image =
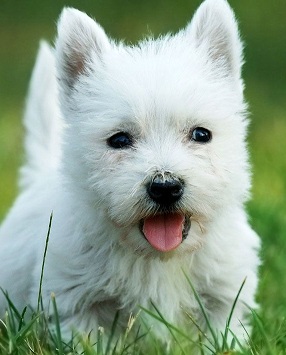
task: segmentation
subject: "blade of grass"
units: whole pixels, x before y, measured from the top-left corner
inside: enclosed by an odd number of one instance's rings
[[[31,332],[34,325],[38,318],[38,316],[32,318],[26,325],[22,327],[20,331],[16,334],[15,339],[17,343],[22,342],[26,339],[25,338],[29,332]]]
[[[139,340],[145,337],[149,332],[150,331],[146,331],[145,333],[140,334],[141,327],[141,323],[137,328],[137,329],[135,337],[130,343],[127,343],[128,336],[135,323],[139,316],[140,312],[138,312],[135,317],[131,314],[130,315],[125,333],[123,339],[123,346],[120,347],[122,348],[118,354],[124,354],[129,348],[133,346],[133,350],[130,354],[136,354],[136,350],[135,346],[138,344]],[[144,325],[145,325],[144,321],[142,320]],[[127,352],[130,353],[130,352],[131,351]]]
[[[219,343],[215,332],[211,325],[209,318],[201,301],[199,296],[192,283],[187,274],[186,274],[183,269],[183,272],[194,294],[196,300],[199,306],[204,318],[206,322],[207,327],[209,330],[212,336],[214,343],[216,349],[219,349]]]
[[[20,312],[17,309],[11,300],[9,296],[8,292],[5,291],[1,288],[0,288],[6,299],[8,303],[8,308],[9,312],[13,318],[14,327],[15,327],[14,314],[18,320],[21,320],[22,317]]]
[[[43,281],[44,269],[46,258],[46,257],[48,246],[50,235],[52,223],[53,215],[53,213],[51,213],[49,221],[48,231],[47,233],[45,245],[43,258],[42,262],[40,279],[38,296],[37,305],[37,314],[40,310],[40,308],[42,297],[42,285]]]
[[[20,318],[18,327],[18,331],[20,331],[23,326],[25,326],[24,318],[27,310],[27,305],[23,310],[21,314],[21,318]]]
[[[139,332],[140,328],[138,328],[134,341],[131,342],[127,345],[125,345],[121,353],[120,353],[121,355],[125,353],[127,350],[133,346],[133,351],[130,353],[134,354],[136,353],[135,349],[135,345],[139,342],[138,341],[145,337],[148,333],[147,332],[140,335],[139,336]]]
[[[60,325],[59,316],[57,308],[55,294],[53,293],[52,292],[51,297],[52,303],[54,316],[55,318],[56,336],[56,343],[59,355],[64,355],[63,344]]]
[[[193,340],[183,332],[179,329],[173,325],[163,318],[163,319],[159,316],[158,316],[149,310],[141,306],[140,308],[149,315],[155,319],[166,325],[169,328],[175,331],[184,338],[193,343],[195,343],[195,341]]]
[[[267,349],[269,355],[275,355],[275,352],[274,352],[270,343],[264,327],[260,318],[256,312],[253,309],[249,308],[252,314],[254,321],[256,324],[260,332],[263,337],[265,345],[265,346]]]
[[[232,305],[232,307],[228,318],[226,323],[225,332],[223,336],[223,342],[228,348],[227,339],[230,328],[230,325],[234,311],[234,310],[236,306],[240,295],[245,284],[246,280],[246,278],[245,278],[242,283],[239,289]],[[231,349],[233,349],[232,346]]]
[[[235,343],[232,349],[234,349],[235,344],[237,344],[241,352],[242,351],[245,349],[245,348],[241,342],[239,340],[233,331],[230,329],[229,331],[232,335],[233,336],[233,340]],[[244,330],[246,331],[245,327],[241,324],[243,323],[240,323]]]
[[[8,344],[9,354],[14,350],[15,346],[15,342],[13,330],[12,330],[8,312],[6,312],[5,315],[5,320],[4,320],[6,327]]]
[[[102,327],[98,327],[97,338],[97,344],[96,342],[97,347],[96,347],[97,349],[97,353],[95,354],[99,355],[102,355],[104,353],[103,350],[103,339],[104,329]]]
[[[109,353],[109,352],[113,338],[114,338],[116,329],[118,323],[119,317],[119,311],[116,312],[116,313],[112,324],[110,336],[108,338],[107,347],[106,345],[105,355],[108,355]]]
[[[140,321],[140,322],[144,328],[145,334],[148,335],[149,346],[151,347],[154,354],[158,354],[160,353],[158,348],[159,348],[158,344],[158,340],[152,332],[152,330],[151,332],[152,327],[151,325],[147,323],[146,319],[145,319],[142,317]],[[142,309],[143,311],[143,308]]]
[[[192,315],[187,312],[184,313],[187,315],[187,316],[192,322],[197,329],[198,329],[199,333],[199,341],[201,353],[203,354],[202,344],[209,352],[210,354],[213,350],[209,346],[202,341],[202,335],[211,345],[211,341],[208,336],[202,329],[200,326],[192,316]]]
[[[169,322],[165,319],[163,315],[152,301],[151,302],[151,303],[153,307],[159,315],[162,320],[162,321],[165,325],[169,331],[175,341],[179,347],[182,353],[185,354],[185,353],[180,343],[173,332],[173,327],[169,327]]]
[[[111,354],[114,355],[116,354],[117,348],[119,341],[119,339],[117,339],[114,346]]]

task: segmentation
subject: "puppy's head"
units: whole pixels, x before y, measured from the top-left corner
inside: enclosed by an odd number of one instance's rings
[[[63,169],[70,178],[74,189],[79,189],[83,197],[103,212],[104,218],[113,224],[118,233],[119,242],[139,253],[154,254],[193,250],[201,243],[203,235],[214,221],[227,210],[244,202],[249,186],[247,155],[245,144],[246,119],[241,77],[242,47],[233,13],[225,0],[206,0],[197,11],[191,23],[181,32],[154,40],[148,39],[131,48],[109,40],[100,26],[86,15],[74,9],[65,9],[60,19],[56,47],[57,68],[59,79],[61,108],[67,125],[63,159]]]

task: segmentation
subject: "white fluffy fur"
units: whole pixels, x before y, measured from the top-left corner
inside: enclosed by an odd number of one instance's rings
[[[250,185],[248,158],[245,141],[247,124],[241,77],[242,48],[234,15],[225,0],[205,0],[197,11],[190,25],[179,33],[154,40],[148,39],[131,48],[110,41],[100,26],[86,15],[74,9],[65,8],[58,23],[58,35],[55,51],[45,44],[41,46],[32,79],[25,117],[27,162],[23,168],[20,182],[23,190],[0,229],[0,283],[20,310],[27,304],[36,307],[42,259],[50,214],[54,212],[43,283],[43,304],[48,304],[51,292],[55,293],[61,321],[67,330],[73,327],[88,332],[102,325],[108,330],[117,309],[121,309],[122,324],[131,312],[136,313],[139,305],[150,308],[150,299],[171,323],[182,325],[185,321],[185,312],[190,312],[203,327],[204,321],[191,289],[182,270],[186,272],[201,297],[211,321],[219,332],[223,329],[235,297],[244,279],[247,279],[236,307],[231,326],[235,333],[243,337],[240,321],[244,322],[248,311],[245,303],[253,308],[257,279],[259,239],[248,224],[244,208]],[[184,179],[185,187],[180,210],[192,214],[192,224],[188,237],[176,250],[165,254],[154,250],[142,236],[138,228],[139,220],[154,210],[154,205],[147,199],[145,183],[156,171],[171,172]],[[108,138],[118,131],[128,131],[135,139],[135,148],[114,150],[105,143]],[[199,144],[188,139],[190,130],[198,126],[208,128],[212,133],[212,141],[206,144]],[[0,311],[3,316],[6,306],[4,297],[0,295]],[[140,315],[152,323],[151,319],[143,311]],[[191,332],[192,325],[185,323]],[[56,84],[57,75],[59,91]]]

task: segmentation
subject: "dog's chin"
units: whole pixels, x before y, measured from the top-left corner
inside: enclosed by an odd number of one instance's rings
[[[172,251],[178,248],[184,241],[187,237],[189,233],[191,226],[191,221],[190,216],[180,213],[175,213],[161,213],[150,216],[143,218],[139,221],[139,229],[141,234],[150,245],[153,249],[161,253],[167,253]]]

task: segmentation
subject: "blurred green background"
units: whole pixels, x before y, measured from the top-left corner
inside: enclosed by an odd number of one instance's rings
[[[286,278],[285,274],[286,264],[286,79],[286,0],[267,1],[253,0],[229,0],[239,21],[242,37],[245,43],[245,57],[244,76],[246,84],[246,96],[250,106],[252,123],[250,129],[249,144],[253,166],[253,195],[248,207],[252,224],[262,237],[263,245],[263,262],[260,291],[258,297],[262,305],[262,315],[271,322],[277,323],[277,328],[286,314]],[[156,35],[170,31],[175,31],[186,25],[201,1],[197,0],[77,0],[70,1],[54,0],[0,0],[0,219],[3,218],[17,193],[16,181],[18,168],[23,160],[22,143],[23,131],[21,123],[21,116],[28,83],[40,39],[44,38],[53,41],[55,36],[56,22],[63,6],[72,6],[82,10],[93,16],[113,38],[134,42],[151,32]]]

